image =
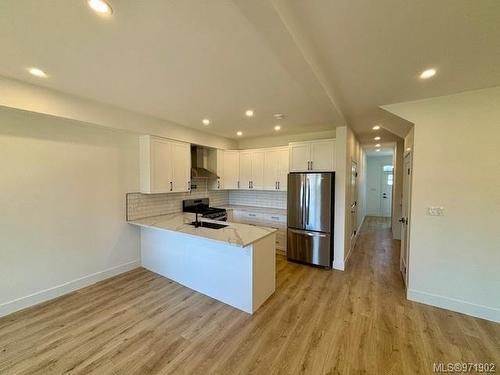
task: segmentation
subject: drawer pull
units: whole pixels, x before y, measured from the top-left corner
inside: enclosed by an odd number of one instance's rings
[[[281,219],[277,216],[271,216],[272,219],[278,220]]]
[[[255,214],[248,214],[248,216],[254,217],[257,215]]]

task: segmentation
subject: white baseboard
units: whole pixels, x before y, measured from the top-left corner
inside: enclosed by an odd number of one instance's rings
[[[351,242],[351,246],[347,255],[345,258],[344,263],[344,268],[346,263],[347,265],[348,259],[349,259],[353,249],[355,249],[354,248],[359,236],[361,228],[365,220],[366,216],[363,216],[362,220],[360,224],[356,230],[356,234],[353,241]]]
[[[101,271],[64,283],[60,285],[43,290],[17,299],[0,304],[0,317],[4,316],[25,308],[38,304],[63,295],[90,285],[103,280],[131,270],[141,266],[141,261],[140,259],[126,263]]]
[[[482,305],[475,304],[465,301],[453,298],[437,295],[430,293],[408,289],[407,294],[407,298],[413,301],[442,308],[453,311],[500,323],[500,309],[498,309]]]
[[[345,267],[345,264],[343,260],[337,260],[334,256],[334,260],[333,263],[332,268],[337,270],[344,271]]]

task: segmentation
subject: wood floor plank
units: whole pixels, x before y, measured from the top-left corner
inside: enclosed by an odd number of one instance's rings
[[[345,272],[330,271],[288,262],[281,256],[277,256],[277,291],[255,314],[251,316],[144,269],[140,268],[34,307],[0,318],[0,374],[336,374],[431,374],[433,362],[492,362],[500,366],[500,325],[438,308],[407,301],[401,276],[399,272],[399,242],[391,239],[389,220],[381,218],[368,217],[365,221]]]

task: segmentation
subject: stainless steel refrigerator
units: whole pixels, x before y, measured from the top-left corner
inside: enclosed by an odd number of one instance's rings
[[[333,259],[334,198],[335,173],[289,173],[288,178],[288,206],[287,253],[287,258],[291,260],[331,268]]]

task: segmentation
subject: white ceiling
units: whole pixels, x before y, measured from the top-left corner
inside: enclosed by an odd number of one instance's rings
[[[112,17],[104,20],[89,9],[85,1],[51,0],[1,0],[0,5],[0,75],[18,79],[147,114],[228,137],[236,138],[236,130],[243,130],[245,137],[274,133],[273,127],[280,122],[284,132],[320,131],[334,128],[331,121],[336,119],[335,109],[328,104],[321,103],[289,73],[234,4],[225,0],[203,1],[190,0],[176,1],[155,0],[141,1],[132,0],[110,1],[114,9]],[[46,79],[34,78],[25,69],[30,66],[40,67],[51,76]],[[271,115],[276,112],[287,114],[285,121],[277,122]],[[245,109],[255,109],[255,117],[249,120],[244,115]],[[200,121],[208,117],[213,124],[205,128]]]
[[[381,124],[386,130],[378,131],[385,141],[391,141],[408,130],[410,123],[380,109],[381,105],[500,85],[500,0],[430,0],[412,1],[390,0],[258,0],[189,0],[177,1],[155,0],[110,0],[115,12],[110,19],[100,18],[89,10],[85,1],[50,0],[2,0],[0,4],[0,75],[29,82],[147,114],[231,138],[241,129],[248,138],[272,133],[276,122],[271,115],[276,112],[288,114],[282,124],[282,133],[318,131],[349,123],[364,144],[371,143],[374,135],[371,126]],[[430,81],[419,81],[418,74],[429,66],[438,68],[438,75]],[[50,75],[46,80],[30,76],[25,69],[37,65]],[[256,115],[252,120],[245,117],[244,110],[254,108]],[[213,123],[204,128],[200,120],[207,116]]]

